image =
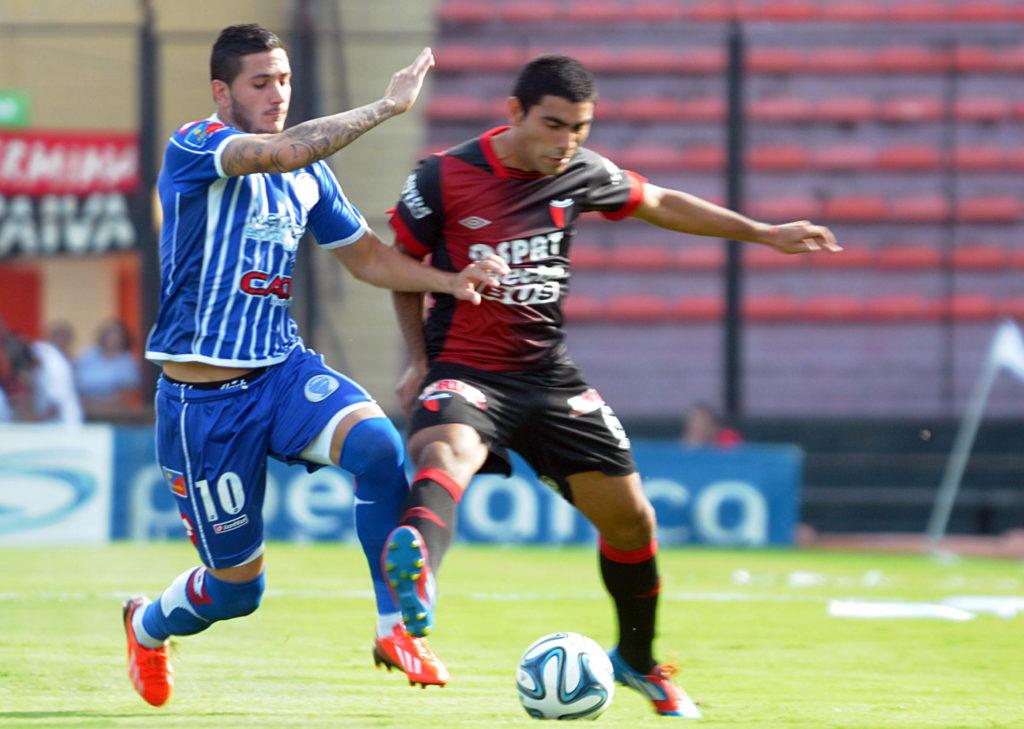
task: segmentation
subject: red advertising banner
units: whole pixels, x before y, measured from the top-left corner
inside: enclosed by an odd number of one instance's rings
[[[137,135],[132,133],[42,131],[0,132],[0,196],[27,195],[35,197],[52,194],[68,194],[83,195],[96,192],[133,192],[139,185]]]
[[[138,140],[134,133],[45,131],[26,131],[0,132],[0,259],[18,256],[94,254],[133,248],[137,243],[137,229],[132,217],[132,196],[139,189]]]

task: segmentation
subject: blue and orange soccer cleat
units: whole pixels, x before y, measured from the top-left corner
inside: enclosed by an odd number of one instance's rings
[[[410,636],[401,624],[394,627],[391,635],[375,640],[373,651],[374,662],[379,668],[382,664],[389,670],[397,668],[405,673],[411,686],[419,683],[424,689],[429,685],[437,685],[443,687],[449,678],[448,670],[432,652],[424,639]]]
[[[146,702],[154,706],[161,706],[169,700],[173,690],[173,668],[168,656],[168,647],[166,643],[158,648],[148,648],[138,643],[132,624],[132,617],[137,610],[145,608],[149,601],[142,597],[136,596],[125,601],[123,608],[123,622],[127,638],[128,675],[135,689]]]
[[[422,537],[416,529],[410,526],[400,526],[391,531],[382,554],[382,565],[392,594],[398,604],[406,629],[412,637],[425,637],[432,630],[436,585],[428,563],[428,553]]]
[[[649,674],[643,675],[629,666],[619,654],[617,649],[612,649],[608,654],[612,664],[616,681],[640,692],[651,701],[657,713],[661,715],[697,719],[702,717],[701,712],[687,694],[679,687],[672,683],[671,678],[676,672],[675,667],[656,665]]]

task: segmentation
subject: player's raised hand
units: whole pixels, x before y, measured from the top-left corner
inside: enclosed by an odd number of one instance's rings
[[[833,253],[841,252],[843,248],[838,244],[832,231],[827,227],[813,224],[806,220],[802,220],[772,227],[769,245],[782,253],[793,254],[822,251]]]
[[[492,255],[486,258],[470,263],[458,273],[453,288],[452,293],[456,298],[478,304],[483,300],[479,291],[490,285],[498,283],[501,277],[509,273],[510,269],[507,263],[498,256]]]
[[[425,47],[411,64],[401,69],[394,74],[387,85],[384,96],[395,101],[395,113],[402,113],[411,108],[420,93],[426,74],[435,63],[431,48]]]

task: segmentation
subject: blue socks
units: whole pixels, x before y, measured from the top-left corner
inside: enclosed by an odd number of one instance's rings
[[[405,449],[400,435],[389,419],[377,417],[360,421],[348,433],[341,452],[339,465],[356,477],[356,497],[355,516],[356,532],[368,562],[374,585],[378,614],[382,616],[399,613],[389,590],[381,566],[381,555],[388,535],[398,525],[398,518],[408,491],[408,483],[405,473]]]
[[[172,635],[189,635],[201,632],[215,622],[248,615],[258,609],[265,586],[265,577],[263,573],[249,582],[235,583],[219,580],[209,573],[204,566],[185,571],[166,589],[158,600],[147,606],[144,612],[138,611],[134,627],[138,639],[145,645],[155,647]]]

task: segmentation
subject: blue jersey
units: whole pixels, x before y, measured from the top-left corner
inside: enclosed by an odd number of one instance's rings
[[[147,342],[146,357],[151,360],[197,362],[228,367],[258,367],[282,362],[300,341],[289,309],[292,301],[292,274],[299,242],[308,227],[323,248],[337,248],[357,241],[368,229],[364,218],[346,199],[331,169],[322,161],[293,172],[226,177],[220,157],[231,140],[246,133],[222,123],[215,117],[181,126],[168,142],[157,187],[164,215],[160,241],[161,283],[159,314]]]

